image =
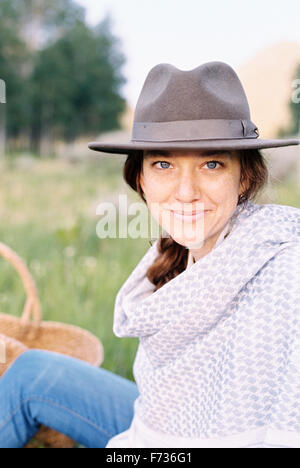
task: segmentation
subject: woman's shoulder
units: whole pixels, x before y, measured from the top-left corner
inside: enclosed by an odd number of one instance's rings
[[[250,202],[238,213],[237,217],[233,217],[233,230],[237,229],[239,235],[247,237],[253,237],[258,240],[279,243],[291,241],[298,242],[300,241],[300,209],[289,205],[269,204],[260,205]]]
[[[279,218],[282,216],[288,216],[291,218],[300,219],[300,208],[293,206],[289,205],[285,205],[273,203],[258,204],[248,201],[245,206],[240,208],[239,212],[245,217],[252,216],[264,216],[265,214],[269,214]]]
[[[285,205],[273,203],[272,204],[268,204],[260,205],[261,206],[263,211],[268,211],[278,215],[294,217],[298,219],[300,218],[300,208],[290,205]]]

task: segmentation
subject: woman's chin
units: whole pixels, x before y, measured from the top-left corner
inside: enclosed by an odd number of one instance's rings
[[[184,247],[188,248],[189,249],[200,249],[202,248],[204,244],[204,240],[203,237],[199,238],[199,237],[200,236],[191,238],[185,237],[178,237],[175,235],[171,235],[172,239],[177,243]]]
[[[171,223],[164,223],[164,230],[179,244],[185,247],[190,248],[201,248],[203,245],[205,237],[204,223],[202,222],[195,223],[187,222],[183,223],[179,222],[175,222]]]

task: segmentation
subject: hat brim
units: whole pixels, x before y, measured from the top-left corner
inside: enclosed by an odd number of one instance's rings
[[[165,150],[187,150],[191,149],[196,150],[224,150],[255,149],[262,149],[298,145],[300,144],[300,140],[296,139],[259,139],[261,138],[249,139],[244,138],[242,139],[231,139],[207,140],[189,141],[155,142],[132,141],[127,143],[108,143],[97,141],[88,143],[88,147],[92,150],[108,153],[127,154],[132,151],[158,149]]]

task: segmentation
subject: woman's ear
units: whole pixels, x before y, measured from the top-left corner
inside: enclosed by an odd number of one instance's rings
[[[238,161],[239,166],[240,170],[240,177],[238,194],[239,198],[246,192],[249,186],[249,181],[247,176],[246,178],[245,172],[242,171],[241,160],[241,154],[239,150],[236,150],[231,152],[234,158],[236,158]]]
[[[144,194],[144,178],[143,171],[141,171],[139,175],[139,183],[141,188]]]
[[[137,177],[137,190],[140,195],[143,199],[145,201],[146,201],[144,187],[144,178],[143,171],[141,170]]]
[[[247,176],[247,179],[240,182],[239,199],[242,200],[244,199],[244,196],[248,191],[251,185],[251,183]]]
[[[238,195],[239,193],[239,197],[243,196],[245,192],[249,189],[250,185],[250,182],[247,177],[246,181],[245,179],[241,179],[240,181],[239,190]]]
[[[239,187],[238,195],[241,196],[245,190],[244,186],[244,182],[242,181],[241,180]]]
[[[143,156],[141,165],[139,173],[139,183],[142,191],[144,194],[144,167],[143,169],[144,163],[145,151],[143,151]]]

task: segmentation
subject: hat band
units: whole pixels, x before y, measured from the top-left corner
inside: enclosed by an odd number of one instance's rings
[[[205,120],[193,120],[162,122],[138,122],[134,123],[132,133],[132,141],[156,141],[160,142],[173,141],[187,141],[196,140],[219,139],[230,139],[253,138],[257,138],[259,134],[257,127],[254,123],[249,120],[210,119]]]

